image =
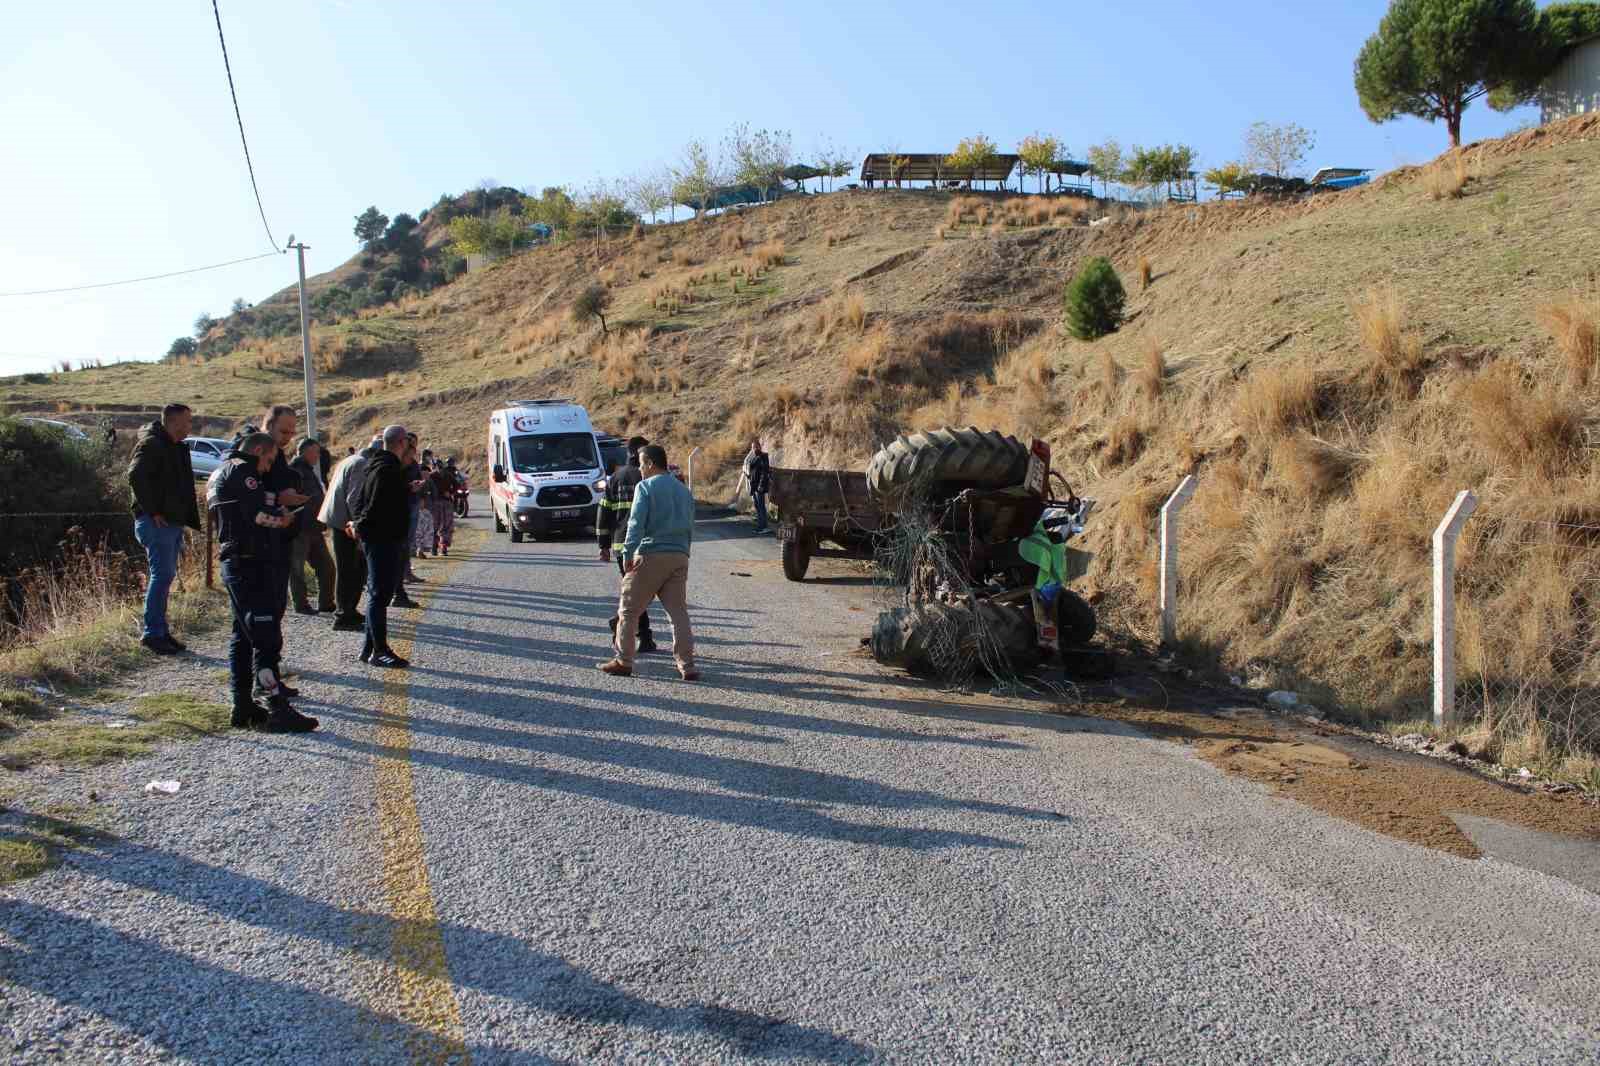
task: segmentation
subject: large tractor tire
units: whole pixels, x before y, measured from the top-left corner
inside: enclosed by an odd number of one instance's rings
[[[784,574],[787,579],[794,582],[802,582],[807,572],[814,544],[805,534],[797,534],[794,538],[784,541],[782,549],[782,565]]]
[[[869,491],[881,498],[891,498],[908,490],[942,482],[987,489],[999,489],[1019,484],[1025,479],[1029,460],[1029,447],[1015,438],[993,431],[986,432],[970,427],[966,429],[942,429],[900,437],[876,453],[867,466],[866,473]]]
[[[1039,662],[1038,632],[1028,614],[1016,608],[979,601],[976,614],[969,608],[934,603],[896,608],[879,615],[869,644],[876,661],[904,669],[919,676],[953,678],[974,670],[1028,670]]]

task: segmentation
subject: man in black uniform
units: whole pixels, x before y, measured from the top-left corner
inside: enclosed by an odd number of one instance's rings
[[[209,479],[206,503],[215,520],[223,585],[228,592],[233,614],[233,630],[229,650],[233,696],[232,724],[238,728],[257,727],[276,732],[309,732],[318,726],[317,720],[294,710],[278,677],[282,644],[281,615],[277,608],[279,592],[274,585],[281,571],[278,555],[282,532],[293,522],[270,498],[266,477],[278,455],[275,443],[266,433],[248,434]],[[261,698],[252,699],[253,687]]]
[[[289,599],[289,579],[294,542],[299,538],[302,526],[300,516],[291,512],[306,503],[309,497],[301,491],[300,475],[291,468],[288,456],[293,454],[293,442],[298,427],[295,409],[287,405],[275,405],[265,412],[260,428],[274,440],[276,458],[264,478],[265,489],[270,493],[269,504],[281,507],[290,520],[290,524],[277,533],[274,544],[272,587],[275,593],[274,610],[280,625],[287,610]],[[298,696],[300,692],[280,682],[285,694],[291,697]]]
[[[605,495],[599,507],[596,525],[601,561],[609,561],[614,555],[620,573],[626,574],[622,548],[627,529],[635,491],[642,478],[639,453],[649,442],[640,435],[628,439],[628,462],[610,473],[607,479]],[[638,631],[638,653],[652,653],[658,651],[650,624],[649,613],[647,609],[641,613]],[[609,621],[614,643],[619,618],[615,613]]]

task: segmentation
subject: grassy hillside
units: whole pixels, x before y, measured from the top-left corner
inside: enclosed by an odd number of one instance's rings
[[[1420,707],[1426,692],[1427,535],[1458,488],[1481,492],[1480,529],[1512,517],[1584,524],[1600,520],[1600,478],[1589,447],[1596,416],[1594,247],[1600,247],[1600,124],[1592,117],[1482,145],[1360,189],[1293,204],[1227,203],[1150,209],[912,191],[854,191],[802,199],[609,241],[548,247],[502,262],[428,294],[316,331],[326,415],[344,443],[391,419],[419,425],[435,446],[478,462],[487,411],[512,395],[573,394],[610,430],[662,438],[680,454],[695,445],[724,490],[752,433],[768,437],[784,465],[859,465],[895,431],[972,422],[1048,438],[1073,485],[1103,500],[1092,580],[1109,602],[1148,603],[1154,591],[1153,518],[1161,500],[1187,471],[1202,478],[1186,531],[1185,638],[1234,665],[1263,659],[1285,683],[1325,688],[1353,707]],[[184,398],[208,413],[239,417],[299,393],[298,339],[286,337],[191,366],[119,366],[4,386],[9,405],[96,407]],[[1557,549],[1523,550],[1508,536],[1471,549],[1478,592],[1463,623],[1465,644],[1506,670],[1548,676],[1551,633],[1586,647],[1589,608],[1558,588],[1567,559]],[[1092,345],[1069,340],[1060,328],[1062,284],[1093,254],[1110,257],[1130,290],[1124,329]],[[597,280],[612,293],[608,335],[569,320],[571,298]],[[1542,620],[1539,635],[1520,632],[1532,611]]]

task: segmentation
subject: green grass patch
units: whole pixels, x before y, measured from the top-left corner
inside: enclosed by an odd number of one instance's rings
[[[59,864],[61,853],[97,836],[100,830],[89,822],[90,815],[87,809],[69,804],[48,806],[42,814],[15,813],[10,816],[6,824],[0,824],[0,885],[12,883],[35,876]]]
[[[0,738],[0,766],[12,770],[23,770],[42,764],[56,765],[95,766],[121,759],[146,755],[165,742],[195,739],[229,729],[230,708],[186,694],[172,693],[141,697],[130,713],[134,724],[122,723],[119,727],[74,716],[61,716],[33,722],[28,728]]]

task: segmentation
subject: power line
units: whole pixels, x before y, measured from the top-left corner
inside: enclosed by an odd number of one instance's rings
[[[281,253],[275,251],[209,265],[164,273],[114,281],[58,288],[0,293],[0,298],[24,297],[66,293],[119,286],[157,280],[203,272],[277,256]]]
[[[229,87],[248,170],[259,213],[271,245],[274,249],[278,247],[267,222],[251,160],[233,81],[218,6],[218,0],[213,0],[213,8]]]

